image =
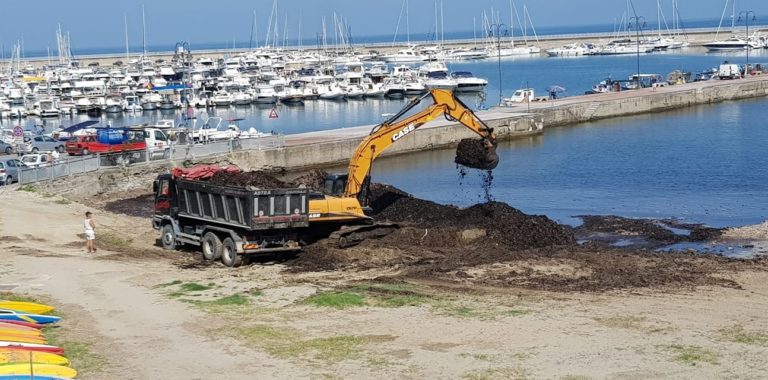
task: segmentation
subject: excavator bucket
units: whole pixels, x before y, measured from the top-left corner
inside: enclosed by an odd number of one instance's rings
[[[460,141],[456,150],[455,163],[466,167],[484,170],[490,170],[495,169],[499,162],[499,158],[496,152],[496,144],[487,139],[466,138]]]

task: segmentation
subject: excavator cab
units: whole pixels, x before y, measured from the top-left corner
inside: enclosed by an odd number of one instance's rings
[[[323,189],[323,193],[338,197],[343,197],[346,189],[347,183],[349,177],[348,174],[330,174],[326,176]],[[357,195],[357,198],[361,206],[365,209],[367,209],[369,198],[370,175],[367,175],[364,180],[360,191]]]

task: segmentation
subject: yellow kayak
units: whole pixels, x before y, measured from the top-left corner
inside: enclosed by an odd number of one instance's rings
[[[46,344],[47,340],[44,337],[34,336],[12,335],[10,334],[0,334],[0,341],[27,343]]]
[[[0,365],[12,363],[24,363],[29,364],[30,360],[34,363],[39,363],[66,366],[70,364],[68,359],[60,355],[45,352],[41,352],[20,350],[0,350]]]
[[[33,374],[37,376],[55,376],[69,378],[73,378],[77,375],[77,371],[69,367],[58,365],[39,363],[14,363],[12,364],[8,364],[0,365],[0,375],[29,375]]]
[[[40,332],[41,330],[37,328],[12,323],[4,322],[0,321],[0,330],[5,330],[26,331],[35,331]]]
[[[17,330],[5,329],[1,327],[0,328],[0,335],[18,335],[25,336],[42,337],[43,335],[41,331],[37,331]]]
[[[0,309],[7,309],[25,313],[34,314],[44,314],[54,310],[54,307],[47,305],[35,303],[27,302],[16,301],[0,300]]]

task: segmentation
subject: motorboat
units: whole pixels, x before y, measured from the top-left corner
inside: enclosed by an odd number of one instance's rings
[[[559,57],[578,56],[589,55],[594,54],[595,50],[594,44],[586,43],[572,43],[574,44],[569,44],[562,47],[550,49],[546,51],[547,55],[551,57]]]
[[[381,58],[384,62],[389,63],[415,63],[427,61],[428,57],[418,53],[412,48],[407,49],[401,49],[395,53],[382,56]]]
[[[272,85],[257,85],[255,89],[254,99],[254,103],[261,104],[275,104],[279,100],[277,93]]]
[[[475,77],[471,72],[465,71],[460,71],[458,72],[452,72],[451,77],[457,82],[456,92],[483,92],[488,83],[486,79]]]
[[[105,102],[105,106],[104,111],[110,114],[122,113],[124,109],[124,102],[121,96],[108,96]]]
[[[701,44],[710,52],[720,51],[743,50],[752,47],[748,40],[735,36],[733,36],[726,40],[716,41]]]
[[[334,84],[330,85],[324,86],[322,92],[320,92],[320,99],[327,100],[344,100],[346,97],[346,92],[340,87]]]
[[[458,86],[458,82],[454,79],[448,76],[448,73],[445,71],[433,71],[428,73],[424,83],[425,88],[430,90],[433,89],[444,89],[454,91]]]
[[[253,101],[252,97],[249,93],[245,92],[236,92],[232,97],[232,104],[236,106],[246,106],[250,105]]]
[[[233,97],[225,90],[220,90],[213,93],[212,101],[215,106],[220,107],[227,107],[231,105],[233,101]]]

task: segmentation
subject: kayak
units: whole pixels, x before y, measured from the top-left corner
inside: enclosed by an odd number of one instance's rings
[[[29,302],[14,301],[4,300],[0,300],[0,309],[4,309],[15,310],[15,311],[33,314],[44,314],[54,310],[54,307],[47,305]]]
[[[13,331],[17,331],[34,332],[41,333],[41,330],[31,327],[13,324],[2,322],[0,322],[0,331],[5,330]]]
[[[23,321],[7,320],[0,320],[0,323],[6,324],[10,324],[20,326],[33,328],[37,329],[41,329],[46,326],[41,324],[30,322]]]
[[[69,365],[69,360],[66,358],[60,355],[44,352],[21,350],[0,350],[0,365],[10,363],[29,363],[29,362],[50,364],[59,365]]]
[[[38,375],[45,376],[56,376],[62,378],[73,378],[77,375],[77,371],[69,367],[64,366],[40,363],[14,363],[10,364],[0,365],[0,375],[29,375],[34,374],[34,378],[38,380]]]
[[[47,344],[47,340],[43,337],[30,336],[14,335],[2,334],[4,335],[0,335],[0,341],[24,343]]]
[[[13,321],[23,321],[42,324],[54,323],[60,320],[60,317],[55,316],[34,314],[18,312],[12,310],[4,309],[0,309],[0,321],[10,320]]]
[[[27,331],[29,330],[8,330],[1,328],[0,329],[0,335],[16,335],[23,336],[42,337],[43,335],[41,331],[37,330]]]
[[[20,349],[32,351],[48,352],[56,354],[62,354],[65,352],[62,348],[54,346],[42,344],[27,343],[17,342],[12,342],[0,340],[0,351],[7,349]]]

